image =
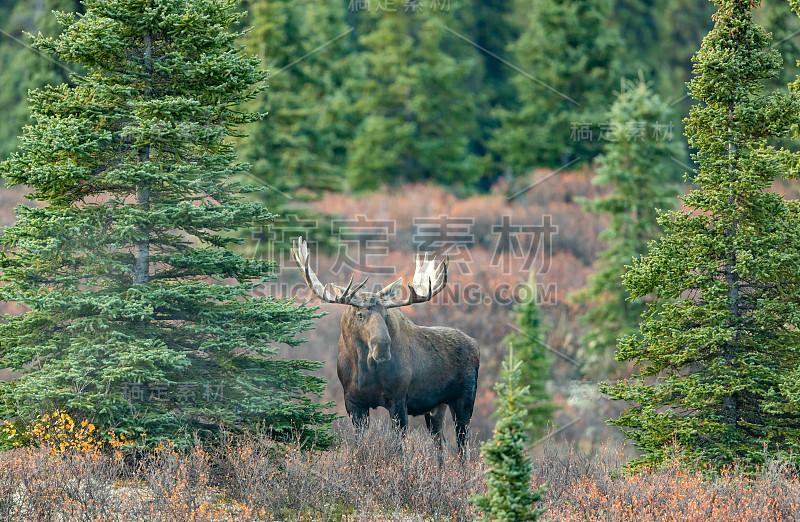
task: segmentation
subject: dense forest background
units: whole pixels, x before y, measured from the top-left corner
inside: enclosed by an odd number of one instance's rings
[[[494,420],[492,386],[507,348],[503,341],[513,330],[513,310],[533,272],[550,366],[547,388],[559,408],[551,417],[560,437],[588,452],[620,432],[604,424],[625,406],[604,400],[595,383],[628,377],[635,369],[613,361],[614,345],[588,346],[586,324],[578,319],[590,305],[573,297],[598,269],[598,255],[608,246],[600,237],[610,218],[585,209],[584,201],[613,192],[615,186],[593,183],[600,155],[620,141],[670,141],[675,147],[650,182],[662,192],[680,191],[681,176],[693,170],[681,123],[693,101],[685,95],[692,57],[712,25],[713,4],[687,0],[478,1],[474,0],[349,0],[329,2],[295,0],[249,1],[242,27],[252,27],[242,43],[270,72],[265,93],[249,107],[269,114],[238,139],[240,157],[253,165],[247,182],[258,185],[267,208],[279,215],[272,230],[250,230],[242,248],[253,255],[275,259],[284,267],[278,279],[263,287],[263,292],[306,299],[311,296],[288,258],[287,241],[301,234],[316,241],[315,270],[324,282],[342,282],[352,275],[370,275],[375,285],[411,275],[415,251],[447,251],[451,256],[450,291],[436,302],[406,309],[407,315],[420,324],[444,324],[464,329],[482,345],[481,384],[473,424],[479,438],[489,436]],[[71,0],[4,0],[0,2],[0,138],[0,159],[14,150],[28,117],[27,90],[46,84],[70,83],[71,68],[32,51],[24,32],[51,34],[57,30],[51,10],[81,11],[82,5]],[[612,107],[626,88],[623,80],[643,80],[669,109],[663,120],[649,122],[647,135],[632,135],[642,122],[631,116],[627,137],[611,138]],[[784,58],[783,75],[767,88],[781,90],[796,77],[800,23],[783,0],[767,0],[757,14]],[[342,414],[341,390],[335,375],[335,357],[341,308],[325,305],[327,313],[292,356],[325,361],[322,373],[329,381],[325,400],[336,400]],[[13,223],[13,206],[23,202],[23,190],[0,190],[0,226]],[[796,199],[798,186],[783,184],[775,188]]]

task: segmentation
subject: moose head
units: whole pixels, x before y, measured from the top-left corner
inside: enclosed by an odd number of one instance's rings
[[[368,347],[368,367],[375,369],[375,364],[385,362],[391,359],[391,346],[392,342],[386,322],[389,309],[412,305],[429,301],[446,287],[447,279],[448,256],[437,266],[435,257],[430,261],[427,253],[423,257],[417,253],[415,272],[411,283],[407,284],[409,291],[408,298],[401,300],[397,299],[402,287],[403,277],[399,278],[376,293],[361,291],[368,281],[368,277],[354,288],[352,275],[346,287],[333,284],[322,284],[309,266],[310,257],[306,242],[300,237],[297,244],[293,243],[292,257],[301,269],[304,279],[315,295],[325,302],[349,305],[352,308],[345,313],[348,326],[348,333],[353,334],[354,339]]]

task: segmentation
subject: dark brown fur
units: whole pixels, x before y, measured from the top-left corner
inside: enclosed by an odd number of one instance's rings
[[[416,325],[405,317],[398,308],[386,309],[377,295],[366,293],[358,295],[365,301],[362,307],[348,306],[342,317],[337,366],[339,379],[344,389],[345,407],[357,427],[367,425],[371,408],[383,407],[389,410],[393,420],[403,429],[407,428],[408,415],[425,415],[428,430],[443,441],[442,434],[445,406],[449,406],[455,423],[459,452],[463,451],[476,393],[479,364],[479,348],[476,341],[459,330],[445,327],[424,327]]]

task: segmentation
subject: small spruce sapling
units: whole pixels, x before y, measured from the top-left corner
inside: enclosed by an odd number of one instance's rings
[[[547,347],[542,340],[545,334],[545,328],[541,320],[537,298],[535,278],[532,270],[528,280],[529,298],[514,307],[516,332],[505,339],[516,347],[520,364],[520,380],[528,383],[528,390],[524,402],[520,402],[521,408],[526,412],[524,419],[528,427],[530,438],[535,439],[543,435],[547,429],[547,424],[556,408],[546,387],[550,371],[550,361]]]
[[[485,515],[479,520],[516,521],[535,521],[544,513],[544,508],[534,508],[535,504],[543,499],[546,489],[544,485],[535,491],[531,491],[532,465],[527,453],[527,427],[525,422],[526,410],[525,406],[529,401],[529,387],[521,385],[521,361],[513,360],[513,344],[509,352],[509,359],[502,364],[501,381],[494,387],[497,393],[498,419],[492,439],[482,445],[482,454],[486,467],[485,471],[487,490],[485,494],[472,496],[471,500]]]

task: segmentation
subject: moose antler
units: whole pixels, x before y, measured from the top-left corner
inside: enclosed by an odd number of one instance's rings
[[[428,254],[426,253],[423,261],[420,254],[416,254],[416,268],[412,283],[408,283],[409,293],[409,297],[401,301],[391,301],[386,304],[384,308],[391,308],[405,306],[428,301],[444,289],[447,281],[447,270],[449,259],[446,254],[444,261],[437,266],[435,256],[432,261],[428,259]]]
[[[351,290],[353,282],[352,275],[346,288],[342,288],[332,284],[333,292],[328,289],[328,284],[323,285],[309,266],[309,262],[310,256],[308,250],[307,242],[300,235],[296,244],[293,239],[292,246],[291,257],[300,268],[306,283],[319,298],[326,302],[331,303],[346,304],[354,306],[359,306],[363,303],[356,297],[356,293],[366,284],[368,277],[355,288]]]

